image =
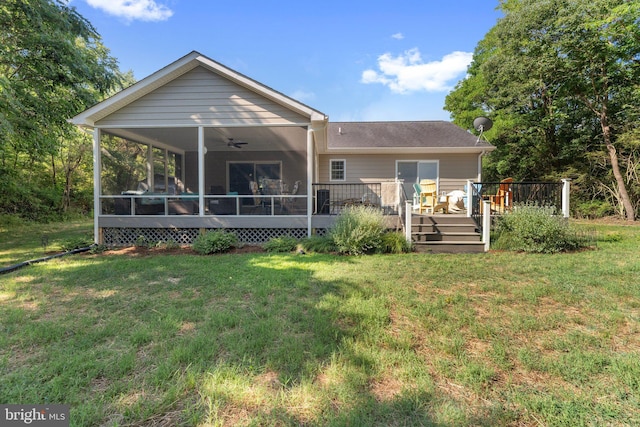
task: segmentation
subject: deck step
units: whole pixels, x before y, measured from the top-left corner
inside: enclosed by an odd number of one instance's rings
[[[484,245],[482,242],[482,238],[473,219],[460,215],[412,215],[411,232],[413,245],[416,252],[445,253],[479,253],[484,252]]]
[[[452,242],[432,241],[430,242],[413,242],[413,247],[415,252],[422,253],[481,253],[485,252],[484,247],[484,243],[480,242]]]

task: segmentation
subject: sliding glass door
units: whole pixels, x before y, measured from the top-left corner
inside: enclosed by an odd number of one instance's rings
[[[421,180],[428,179],[438,182],[439,164],[437,160],[433,160],[431,161],[398,161],[396,164],[396,175],[399,180],[404,180],[403,185],[405,193],[408,199],[411,200],[413,196],[414,190],[413,184],[420,183]]]
[[[228,165],[228,172],[229,192],[235,192],[240,195],[252,195],[250,182],[254,181],[257,183],[264,179],[281,179],[281,162],[268,161],[262,162],[230,162]],[[244,199],[245,203],[250,203],[251,199]]]

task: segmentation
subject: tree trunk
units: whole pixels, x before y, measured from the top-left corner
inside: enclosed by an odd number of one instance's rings
[[[620,170],[617,154],[617,150],[611,141],[611,131],[605,117],[601,118],[601,123],[604,141],[610,158],[612,170],[616,181],[624,209],[626,218],[629,221],[635,221],[635,212],[627,191],[625,182]]]

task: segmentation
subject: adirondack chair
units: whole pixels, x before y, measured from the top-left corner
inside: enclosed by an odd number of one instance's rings
[[[511,186],[513,182],[513,178],[507,178],[500,181],[500,182],[496,195],[490,195],[489,200],[491,204],[491,209],[493,212],[504,213],[512,209],[513,205],[513,192]]]
[[[444,213],[448,213],[448,200],[440,201],[437,191],[437,183],[432,180],[421,180],[419,185],[420,191],[420,196],[419,213],[421,214],[425,211],[429,211],[433,214],[436,210],[442,209]]]

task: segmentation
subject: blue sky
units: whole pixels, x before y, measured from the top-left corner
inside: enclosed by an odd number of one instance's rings
[[[327,0],[323,1],[253,0],[71,0],[70,4],[95,26],[123,71],[132,70],[137,80],[143,78],[194,50],[327,114],[331,121],[432,120],[449,120],[449,113],[443,110],[445,96],[464,75],[476,46],[501,15],[495,10],[498,0],[401,0],[391,1]]]

